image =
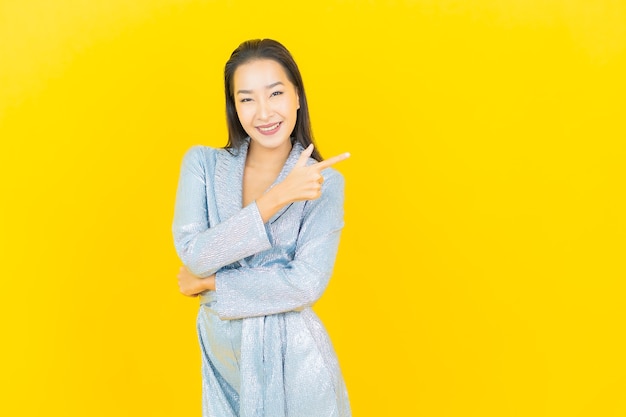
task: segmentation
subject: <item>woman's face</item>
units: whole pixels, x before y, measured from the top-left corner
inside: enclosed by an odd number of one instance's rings
[[[295,87],[289,80],[285,71],[279,63],[270,59],[261,59],[248,62],[239,66],[233,76],[233,88],[235,104],[238,117],[241,124],[255,146],[259,146],[270,149],[291,147],[290,136],[295,126],[299,104],[299,97]]]

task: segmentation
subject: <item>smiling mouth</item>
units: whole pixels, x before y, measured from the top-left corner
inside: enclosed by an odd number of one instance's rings
[[[271,132],[275,130],[279,127],[282,122],[278,122],[276,123],[271,125],[261,126],[257,127],[262,133]]]

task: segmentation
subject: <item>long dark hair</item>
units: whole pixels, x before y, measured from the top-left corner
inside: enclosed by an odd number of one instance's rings
[[[224,80],[228,134],[228,142],[224,149],[231,150],[238,150],[248,136],[238,118],[235,105],[233,86],[233,77],[236,70],[239,66],[255,59],[270,59],[275,61],[283,67],[290,82],[294,85],[299,96],[299,103],[300,107],[297,111],[297,119],[291,136],[292,144],[299,143],[305,148],[314,143],[307,101],[301,74],[295,61],[289,51],[280,43],[271,39],[256,39],[243,42],[234,50],[225,66],[224,73]],[[323,159],[315,146],[312,157],[318,161]]]

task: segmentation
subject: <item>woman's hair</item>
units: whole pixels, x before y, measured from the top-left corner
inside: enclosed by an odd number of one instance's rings
[[[313,138],[307,101],[301,74],[290,52],[279,42],[269,39],[256,39],[243,42],[234,50],[225,66],[224,73],[224,79],[228,133],[228,142],[224,149],[233,150],[238,149],[248,136],[240,122],[236,110],[234,95],[233,77],[236,70],[239,66],[254,60],[263,59],[274,60],[282,66],[289,80],[295,87],[298,94],[300,107],[297,111],[297,118],[294,128],[291,133],[292,143],[300,143],[305,149],[309,144],[314,143]],[[315,146],[312,157],[318,161],[323,159]]]

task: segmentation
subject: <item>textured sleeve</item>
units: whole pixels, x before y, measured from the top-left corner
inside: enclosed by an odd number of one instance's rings
[[[183,159],[177,191],[173,224],[174,243],[178,255],[182,262],[194,274],[205,277],[214,273],[220,268],[271,247],[261,216],[255,203],[250,204],[230,218],[217,224],[211,224],[209,217],[209,204],[215,204],[212,185],[207,183],[212,181],[213,170],[215,155],[207,154],[216,150],[198,146],[189,150]]]
[[[217,302],[213,307],[222,319],[232,319],[273,314],[300,309],[311,305],[321,297],[329,281],[333,268],[339,243],[340,234],[343,224],[344,179],[337,171],[328,170],[331,174],[325,180],[321,197],[315,200],[307,201],[300,226],[294,259],[286,265],[263,267],[245,267],[220,271],[216,276],[216,288]]]

